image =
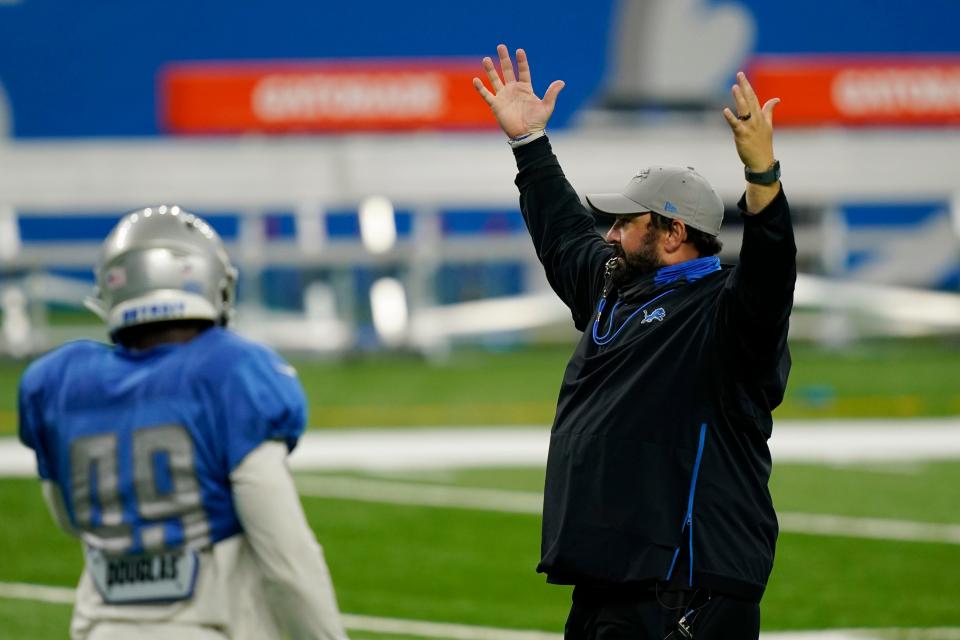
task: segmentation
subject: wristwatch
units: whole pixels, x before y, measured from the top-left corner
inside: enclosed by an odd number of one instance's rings
[[[746,181],[750,183],[761,185],[769,185],[774,183],[780,179],[781,173],[781,168],[778,160],[774,160],[773,164],[766,170],[761,172],[755,172],[745,165],[744,172]]]

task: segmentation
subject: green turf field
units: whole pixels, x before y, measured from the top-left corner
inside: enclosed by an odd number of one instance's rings
[[[435,363],[412,357],[361,357],[332,362],[295,360],[311,406],[310,425],[318,427],[446,425],[550,424],[562,374],[572,346],[547,346],[496,353],[473,350],[457,351],[447,362]],[[775,415],[780,418],[945,416],[960,414],[960,343],[953,341],[890,341],[857,346],[837,353],[802,344],[793,344],[794,364],[785,401]],[[0,435],[15,433],[16,384],[24,363],[0,360]]]
[[[436,621],[519,629],[560,630],[568,607],[569,589],[547,585],[533,570],[538,557],[539,516],[534,515],[306,497],[303,502],[310,521],[325,548],[343,612],[383,618]],[[955,571],[960,564],[960,545],[908,542],[782,533],[778,546],[776,566],[763,605],[763,625],[766,630],[866,627],[960,627],[960,582]],[[887,466],[854,466],[778,465],[771,487],[779,510],[848,515],[960,524],[956,487],[960,485],[960,462]],[[7,524],[0,529],[0,548],[5,549],[0,581],[73,586],[82,565],[77,543],[55,530],[42,504],[36,480],[0,479],[0,509]],[[542,487],[542,469],[488,469],[373,475],[395,483],[535,491]],[[69,606],[0,599],[0,629],[24,629],[23,633],[8,637],[59,638],[68,621]],[[354,632],[354,638],[396,638]]]
[[[518,629],[560,630],[569,605],[569,590],[548,585],[533,571],[538,557],[539,516],[530,514],[391,504],[340,498],[304,497],[307,515],[326,551],[344,612],[387,619],[435,621]],[[311,404],[311,427],[549,424],[569,348],[552,346],[505,352],[457,351],[448,362],[434,363],[411,357],[352,358],[337,362],[296,361]],[[763,606],[763,626],[768,630],[879,627],[960,628],[960,545],[784,533],[779,542],[775,569]],[[960,344],[948,341],[892,342],[865,344],[843,352],[829,352],[807,345],[793,344],[794,364],[787,399],[776,415],[781,418],[935,416],[960,414]],[[776,464],[771,486],[779,511],[960,525],[960,462],[841,466]],[[56,530],[42,504],[37,480],[0,479],[0,582],[21,582],[68,587],[75,583],[83,560],[76,542]],[[466,470],[384,474],[340,473],[337,478],[374,479],[393,483],[540,492],[543,469]],[[69,605],[0,598],[0,638],[62,639],[69,620]],[[24,364],[0,360],[0,436],[15,432],[15,388]],[[361,640],[414,640],[414,636],[353,631],[351,637]],[[327,476],[312,474],[319,483]]]
[[[67,637],[65,630],[69,627],[71,609],[69,605],[18,600],[8,600],[0,599],[0,630],[5,634],[0,637],[21,640],[34,640],[61,639]],[[351,640],[423,640],[420,637],[353,631],[349,633]]]

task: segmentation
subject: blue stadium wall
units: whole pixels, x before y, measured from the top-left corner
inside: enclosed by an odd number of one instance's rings
[[[479,58],[490,53],[497,42],[524,47],[532,54],[538,88],[559,77],[568,83],[553,122],[554,127],[563,126],[597,94],[608,66],[609,43],[616,27],[617,3],[612,0],[549,0],[403,3],[381,0],[350,2],[315,2],[284,0],[249,0],[245,2],[167,0],[163,1],[9,0],[0,3],[0,86],[5,87],[12,114],[12,135],[17,138],[158,135],[156,77],[163,63],[188,60],[282,60],[450,56]],[[786,2],[702,0],[703,7],[737,4],[747,10],[756,24],[753,54],[836,53],[943,53],[960,51],[955,32],[960,20],[960,1],[938,0],[904,3],[891,0],[808,0],[802,4]]]

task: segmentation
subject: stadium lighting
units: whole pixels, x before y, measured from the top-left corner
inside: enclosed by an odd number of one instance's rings
[[[370,295],[371,307],[374,326],[377,333],[383,344],[389,347],[395,347],[401,345],[406,339],[409,322],[409,317],[405,290],[401,282],[393,278],[382,278],[373,283]]]
[[[397,232],[393,206],[390,200],[381,196],[372,196],[362,202],[359,209],[359,221],[361,238],[365,248],[373,254],[381,254],[387,252],[396,244]]]

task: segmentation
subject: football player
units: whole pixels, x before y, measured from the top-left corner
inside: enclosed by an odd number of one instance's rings
[[[113,346],[88,340],[68,343],[37,360],[24,372],[19,391],[19,438],[36,453],[43,494],[58,525],[82,540],[86,563],[77,591],[70,636],[75,639],[104,640],[137,638],[228,639],[316,638],[326,640],[346,638],[324,555],[307,523],[286,460],[305,426],[305,398],[294,369],[271,350],[226,330],[233,308],[237,275],[216,232],[205,221],[177,207],[160,206],[127,214],[106,238],[96,270],[97,287],[87,304],[106,321]]]

